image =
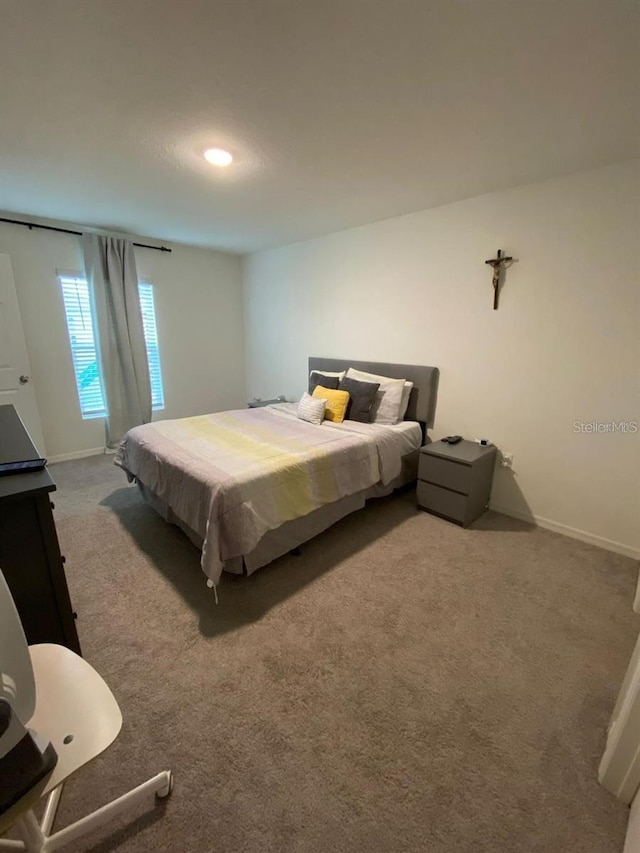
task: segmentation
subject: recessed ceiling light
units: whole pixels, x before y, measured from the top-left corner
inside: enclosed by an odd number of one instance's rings
[[[210,163],[214,165],[224,167],[229,165],[233,159],[232,155],[223,149],[213,148],[205,151],[204,154],[205,159]]]

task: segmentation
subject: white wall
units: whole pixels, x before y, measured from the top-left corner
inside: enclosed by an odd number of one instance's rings
[[[172,244],[172,254],[140,249],[136,250],[139,277],[153,282],[166,408],[153,416],[157,419],[188,416],[246,405],[244,370],[242,298],[240,259],[236,256]],[[104,447],[103,420],[81,420],[61,294],[55,270],[83,271],[83,263],[79,238],[0,223],[0,251],[10,254],[44,434],[46,450],[49,459]]]
[[[287,247],[254,254],[244,259],[245,318],[248,394],[298,396],[304,387],[307,356],[317,355],[437,365],[442,371],[434,437],[454,433],[491,439],[501,450],[514,452],[514,473],[497,470],[491,503],[502,509],[626,553],[640,554],[640,434],[574,434],[573,421],[638,419],[640,340],[638,226],[638,163],[625,163],[490,195],[357,228]],[[491,269],[483,263],[501,247],[518,260],[508,271],[498,311],[492,311]]]

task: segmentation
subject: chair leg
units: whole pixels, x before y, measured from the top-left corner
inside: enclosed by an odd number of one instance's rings
[[[25,851],[25,846],[23,841],[17,840],[4,839],[0,839],[0,851],[11,850],[18,850]]]
[[[63,783],[62,783],[52,790],[48,797],[40,826],[42,831],[45,836],[49,836],[54,823],[63,788]]]
[[[16,821],[16,829],[21,836],[24,843],[24,848],[27,853],[41,853],[45,848],[46,838],[42,832],[33,811],[29,810]]]
[[[101,826],[112,818],[146,799],[153,793],[162,798],[167,796],[171,791],[173,781],[171,771],[163,771],[110,803],[50,836],[46,837],[42,849],[46,853],[59,849],[75,840],[81,836]]]

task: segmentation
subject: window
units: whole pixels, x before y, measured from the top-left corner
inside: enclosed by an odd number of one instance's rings
[[[164,398],[157,333],[153,291],[153,284],[139,282],[139,295],[142,313],[143,326],[148,358],[152,397],[152,410],[159,410],[164,409]]]
[[[83,419],[105,417],[106,409],[98,361],[89,287],[85,277],[59,274],[63,297],[80,406]],[[140,281],[139,291],[144,333],[148,356],[152,395],[152,407],[154,411],[164,409],[164,399],[152,284]]]
[[[83,278],[64,276],[59,276],[63,295],[75,374],[81,410],[83,418],[104,417],[106,413],[101,379],[98,367],[88,284]]]

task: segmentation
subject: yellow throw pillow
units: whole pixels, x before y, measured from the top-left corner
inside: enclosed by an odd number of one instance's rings
[[[319,384],[313,391],[313,397],[327,400],[325,411],[325,419],[336,423],[340,423],[344,421],[345,416],[350,396],[347,391],[328,389]]]

